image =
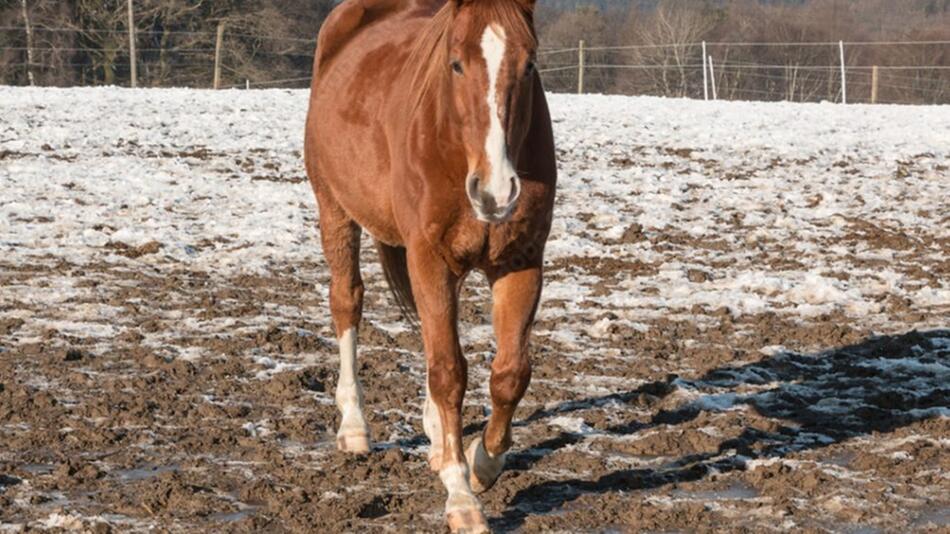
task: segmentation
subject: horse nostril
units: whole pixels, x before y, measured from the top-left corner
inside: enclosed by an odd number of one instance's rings
[[[511,177],[511,190],[510,195],[508,200],[508,204],[514,203],[520,195],[520,188],[521,190],[520,180],[516,177]]]
[[[474,200],[479,198],[479,185],[480,177],[476,174],[472,174],[474,175],[470,175],[466,181],[466,190],[468,195],[470,199]]]

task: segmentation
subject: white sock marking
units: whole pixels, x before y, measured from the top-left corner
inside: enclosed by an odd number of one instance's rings
[[[463,462],[446,465],[441,469],[439,475],[448,493],[448,497],[446,503],[446,513],[450,513],[456,510],[465,510],[474,507],[478,507],[478,503],[474,496],[469,484],[469,471],[467,465]]]
[[[342,415],[340,427],[340,434],[353,433],[353,431],[365,431],[367,427],[363,415],[363,397],[356,373],[356,356],[357,352],[356,339],[356,328],[347,329],[339,340],[340,366],[339,378],[335,397],[337,405]]]
[[[431,392],[428,385],[428,372],[426,378],[426,396],[423,409],[423,424],[424,430],[431,443],[430,447],[429,456],[430,460],[442,453],[443,441],[441,418],[438,408],[432,398]]]

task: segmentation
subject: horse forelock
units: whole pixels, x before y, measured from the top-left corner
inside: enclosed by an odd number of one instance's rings
[[[416,111],[427,98],[445,98],[448,93],[444,89],[450,76],[449,61],[451,29],[460,8],[455,0],[448,0],[432,17],[414,43],[406,64],[407,68],[411,69],[412,113]],[[470,10],[472,23],[478,28],[496,25],[503,30],[508,38],[534,48],[538,45],[533,23],[532,10],[519,0],[467,0],[464,8]],[[442,123],[448,102],[435,102],[436,115],[435,120]],[[470,32],[474,39],[480,38],[483,32],[477,30]]]
[[[480,26],[498,25],[505,33],[508,38],[522,43],[532,48],[537,47],[537,39],[533,24],[533,12],[521,0],[470,0],[473,17]]]

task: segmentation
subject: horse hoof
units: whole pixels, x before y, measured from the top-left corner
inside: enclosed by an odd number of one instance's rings
[[[478,534],[490,532],[487,522],[482,512],[476,508],[447,511],[447,520],[450,531],[454,534]]]
[[[482,438],[478,437],[470,445],[466,453],[466,459],[468,463],[470,472],[469,480],[472,491],[476,493],[481,493],[486,491],[492,487],[499,477],[503,469],[505,461],[505,454],[502,454],[497,457],[493,458],[488,454],[483,444]]]
[[[337,447],[342,452],[356,454],[365,454],[370,452],[370,442],[368,434],[342,434],[337,436]]]

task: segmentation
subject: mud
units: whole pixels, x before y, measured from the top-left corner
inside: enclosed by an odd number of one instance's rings
[[[924,212],[922,224],[901,224],[899,199],[878,219],[850,215],[839,223],[796,220],[794,240],[763,233],[742,205],[716,214],[716,236],[695,236],[680,215],[698,206],[703,188],[757,183],[773,172],[810,173],[815,159],[705,160],[706,151],[679,146],[635,147],[617,155],[607,146],[561,152],[566,177],[584,182],[586,169],[650,170],[685,176],[699,167],[718,183],[685,188],[673,200],[667,229],[634,222],[642,206],[621,187],[566,192],[557,213],[556,239],[581,238],[597,246],[597,253],[570,251],[549,254],[546,296],[535,329],[533,383],[515,418],[515,445],[501,479],[482,499],[493,530],[500,532],[900,532],[947,532],[950,525],[950,304],[938,298],[950,275],[944,213]],[[182,202],[162,208],[177,240],[123,238],[123,229],[149,220],[140,206],[89,192],[79,175],[61,187],[71,201],[110,218],[84,221],[73,248],[19,240],[12,249],[34,252],[0,260],[0,531],[41,530],[216,532],[443,532],[444,489],[428,468],[421,422],[424,372],[420,341],[390,301],[368,239],[362,256],[367,290],[358,361],[375,448],[369,455],[349,457],[335,451],[337,351],[327,310],[328,270],[320,257],[311,194],[300,176],[299,154],[175,145],[111,145],[112,156],[188,172],[167,183],[170,191],[186,179],[227,181],[226,188],[262,187],[255,198],[287,194],[299,240],[241,236],[227,227],[195,226],[214,206],[203,193],[175,189]],[[478,434],[487,414],[487,376],[493,348],[484,276],[472,275],[463,294],[461,339],[471,367],[465,416],[466,442]],[[850,287],[876,287],[860,307],[819,287],[796,292],[802,270]],[[0,152],[4,162],[85,160],[65,147]],[[806,209],[834,201],[846,211],[858,201],[849,190],[829,188],[800,195]],[[925,175],[945,156],[923,155],[900,164],[893,179]],[[12,220],[22,228],[54,225],[65,217],[51,209],[49,215]],[[617,226],[587,203],[593,197],[624,221]],[[109,236],[87,249],[77,243],[86,230]],[[860,173],[865,161],[855,158],[835,168]],[[728,284],[742,279],[753,289],[730,290]],[[261,268],[240,269],[247,260],[261,260]],[[761,283],[769,275],[792,287]],[[682,300],[711,291],[715,298]],[[735,294],[753,304],[721,297]]]
[[[366,457],[345,457],[333,449],[332,433],[338,417],[331,400],[336,374],[333,342],[324,323],[261,317],[263,309],[318,309],[325,304],[301,280],[319,280],[321,266],[297,266],[298,277],[216,278],[200,272],[174,271],[160,278],[103,266],[83,266],[76,282],[96,280],[95,289],[68,305],[121,308],[121,332],[105,337],[86,336],[47,326],[38,331],[30,327],[64,311],[26,305],[28,319],[4,319],[0,361],[0,417],[3,440],[0,520],[37,526],[57,513],[95,531],[149,528],[226,531],[331,529],[441,531],[441,489],[427,468],[419,415],[423,391],[420,346],[411,331],[383,331],[369,322],[361,334],[361,371],[377,448]],[[483,499],[496,530],[668,530],[718,531],[723,528],[756,531],[786,524],[809,531],[914,528],[937,531],[946,528],[947,495],[950,332],[937,330],[880,337],[839,315],[808,322],[769,314],[734,319],[726,310],[697,309],[689,320],[656,319],[647,331],[611,327],[591,347],[616,350],[620,358],[570,358],[571,350],[543,333],[537,337],[535,382],[518,415],[515,450],[500,481]],[[484,419],[484,343],[465,347],[473,354],[472,393],[466,413],[467,434],[474,436]],[[551,275],[577,270],[608,282],[619,267],[613,260],[556,263]],[[51,268],[31,267],[32,280],[78,271],[79,267],[61,261]],[[468,291],[467,318],[484,320],[480,292]],[[594,396],[579,386],[587,379],[612,393]],[[790,348],[764,357],[757,348],[777,344]],[[206,327],[223,318],[229,321],[227,332]],[[384,295],[381,281],[371,277],[370,291]],[[14,275],[23,267],[2,265],[3,272]],[[396,314],[385,312],[381,322],[398,322]]]

